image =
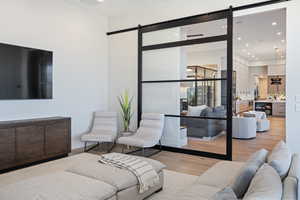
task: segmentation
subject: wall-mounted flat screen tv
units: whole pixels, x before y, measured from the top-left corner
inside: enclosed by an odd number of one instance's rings
[[[33,99],[52,99],[52,93],[53,88],[52,84],[53,80],[52,76],[53,66],[53,52],[49,51],[6,44],[0,43],[0,100],[10,100]]]

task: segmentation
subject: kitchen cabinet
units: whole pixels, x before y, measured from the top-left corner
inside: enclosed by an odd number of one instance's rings
[[[272,115],[274,116],[285,117],[285,113],[286,103],[284,102],[273,102],[273,104],[272,109],[273,107]]]

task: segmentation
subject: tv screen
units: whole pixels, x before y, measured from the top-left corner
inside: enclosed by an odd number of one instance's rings
[[[30,48],[11,45],[0,43],[0,100],[7,100],[30,99],[52,99],[52,74],[53,52],[44,50]]]

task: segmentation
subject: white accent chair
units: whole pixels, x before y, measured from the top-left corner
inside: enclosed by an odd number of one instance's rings
[[[270,121],[267,119],[257,119],[257,131],[260,132],[264,132],[270,130]]]
[[[270,128],[270,121],[268,120],[265,112],[255,111],[249,111],[251,112],[246,112],[244,113],[244,117],[254,117],[256,118],[257,128],[257,132],[261,132],[268,131]]]
[[[144,155],[144,149],[153,147],[158,144],[160,144],[160,141],[163,133],[164,123],[164,115],[162,114],[149,113],[145,113],[142,115],[142,119],[140,123],[140,127],[138,129],[136,133],[130,136],[125,136],[118,138],[117,143],[119,144],[142,148]]]
[[[115,141],[117,137],[117,113],[115,112],[104,112],[98,111],[94,113],[93,117],[92,126],[89,132],[85,134],[81,137],[81,140],[86,143],[85,144],[84,150],[85,152],[90,150],[96,147],[101,143],[110,143],[114,144]],[[87,150],[87,146],[88,142],[95,142],[98,144],[88,149]]]
[[[233,118],[232,137],[236,139],[251,139],[256,138],[256,118],[252,117],[253,118],[247,117],[233,117]]]

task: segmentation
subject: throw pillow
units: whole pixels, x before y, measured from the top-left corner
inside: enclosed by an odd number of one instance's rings
[[[200,115],[202,117],[207,117],[209,114],[210,113],[214,112],[213,111],[213,109],[209,107],[208,107],[204,109],[203,109]]]
[[[255,199],[264,200],[281,200],[282,194],[282,184],[281,179],[277,172],[269,165],[268,164],[264,164],[258,171],[251,182],[250,186],[243,199],[244,200],[257,200]]]
[[[203,109],[204,111],[204,109],[208,107],[206,105],[202,105],[200,106],[188,106],[188,111],[187,115],[190,116],[200,116],[200,115]]]
[[[246,192],[250,184],[252,179],[255,175],[258,169],[265,163],[268,153],[268,151],[264,149],[258,151],[252,155],[241,169],[238,174],[234,182],[231,186],[237,197],[238,198],[242,198]]]
[[[238,200],[235,194],[231,188],[230,187],[226,187],[228,188],[225,188],[222,190],[218,192],[211,198],[208,200]]]
[[[213,111],[216,112],[220,112],[225,110],[224,106],[218,106],[214,108]]]
[[[282,179],[286,177],[288,173],[290,166],[292,158],[292,155],[288,147],[285,142],[281,141],[274,147],[274,148],[271,153],[268,157],[268,161],[269,165],[273,167],[278,173]]]

